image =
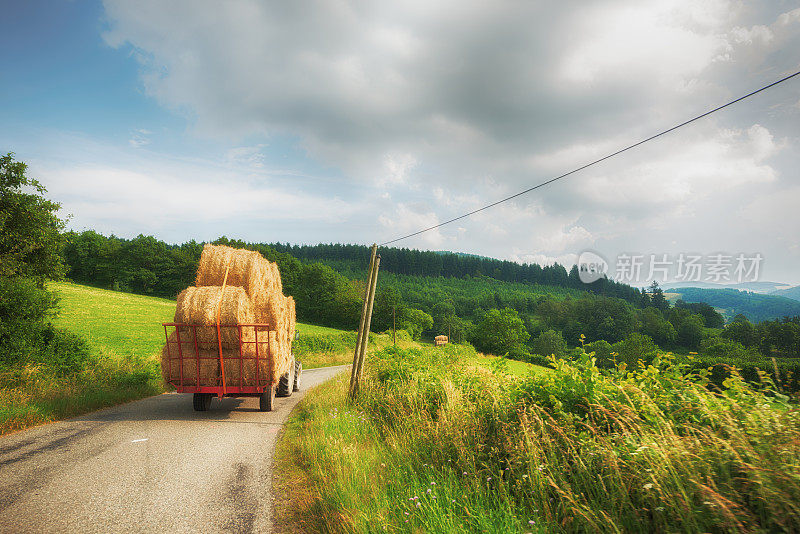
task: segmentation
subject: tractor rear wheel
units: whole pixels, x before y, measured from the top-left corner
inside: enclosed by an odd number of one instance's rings
[[[295,363],[292,361],[287,372],[283,374],[279,380],[278,387],[276,392],[276,396],[281,397],[290,397],[293,390],[294,376]]]
[[[213,395],[206,393],[194,393],[193,398],[193,406],[195,411],[208,411],[211,405]]]
[[[300,388],[300,380],[302,372],[302,363],[298,360],[295,359],[294,368],[294,372],[293,391],[297,392]]]
[[[274,406],[275,391],[272,386],[268,386],[266,390],[260,395],[259,400],[259,409],[263,412],[272,411]]]

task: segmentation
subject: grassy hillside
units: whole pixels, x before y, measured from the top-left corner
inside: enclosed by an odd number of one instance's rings
[[[800,528],[800,419],[796,408],[765,384],[757,390],[732,377],[724,394],[713,393],[702,376],[689,375],[665,355],[649,368],[603,374],[587,355],[574,362],[555,361],[556,369],[546,373],[518,374],[475,367],[476,354],[454,345],[443,349],[385,349],[369,359],[360,396],[354,402],[347,399],[347,377],[333,381],[308,394],[292,417],[279,447],[279,463],[284,469],[280,485],[291,500],[278,506],[278,524],[293,524],[296,532],[713,532],[797,532]]]
[[[111,291],[77,284],[53,282],[48,286],[60,296],[60,312],[54,323],[58,326],[66,328],[82,335],[99,351],[110,352],[123,357],[149,357],[159,353],[165,341],[164,330],[160,323],[172,321],[175,311],[175,302],[164,299]]]

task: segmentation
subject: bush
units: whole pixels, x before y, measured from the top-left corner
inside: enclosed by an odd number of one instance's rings
[[[638,333],[632,333],[622,341],[612,345],[613,350],[617,353],[616,360],[619,363],[625,363],[629,369],[637,367],[640,360],[646,365],[649,365],[655,357],[659,348],[649,336]]]
[[[701,342],[700,350],[701,354],[716,357],[725,357],[739,362],[743,362],[749,360],[756,360],[764,357],[754,348],[747,348],[740,343],[732,340],[715,336],[706,339]]]
[[[604,340],[600,340],[585,344],[584,346],[586,353],[593,353],[596,360],[596,366],[603,368],[607,368],[614,367],[615,364],[612,355],[614,350],[611,344]]]
[[[520,361],[526,362],[530,362],[533,356],[526,348],[522,347],[515,347],[506,354],[507,358]]]
[[[800,392],[800,358],[778,358],[773,362],[772,358],[748,356],[744,358],[737,358],[728,354],[717,356],[703,355],[685,359],[689,367],[697,371],[707,370],[709,374],[709,381],[717,387],[723,388],[725,380],[735,375],[741,376],[743,380],[755,385],[765,385],[765,380],[773,381],[780,390],[787,393],[795,393]],[[774,374],[776,366],[778,373]]]
[[[57,374],[62,376],[82,371],[91,355],[91,349],[84,338],[67,330],[50,327],[44,330],[44,344],[34,355],[35,360],[50,367]]]
[[[533,342],[533,353],[546,357],[554,354],[557,358],[563,357],[567,351],[567,344],[560,332],[553,330],[548,330],[541,333]]]
[[[43,336],[47,328],[47,320],[52,316],[57,304],[57,299],[55,295],[38,286],[33,280],[20,277],[0,278],[0,363],[10,364],[19,361],[39,349],[43,341]]]
[[[413,341],[413,337],[407,330],[403,329],[398,329],[394,331],[395,338],[396,336],[397,341],[402,341],[409,342]],[[383,332],[382,333],[387,336],[391,339],[393,335],[393,331],[390,329]]]
[[[313,353],[338,353],[352,351],[355,345],[357,336],[357,332],[342,332],[334,334],[323,334],[301,335],[292,343],[292,349],[295,356],[301,356]],[[369,336],[369,343],[374,343],[374,336]]]
[[[527,341],[530,337],[524,326],[523,322],[516,311],[510,308],[506,308],[502,310],[496,309],[490,309],[472,331],[472,341],[478,349],[488,353],[502,355],[515,349]]]

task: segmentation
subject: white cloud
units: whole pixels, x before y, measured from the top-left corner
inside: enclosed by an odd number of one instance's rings
[[[571,33],[578,36],[559,67],[562,81],[569,83],[595,84],[611,81],[654,87],[666,85],[673,88],[680,87],[726,53],[730,46],[721,33],[731,18],[733,7],[728,1],[697,2],[673,1],[652,2],[623,2],[612,8],[602,4],[587,9]]]
[[[435,213],[414,206],[410,206],[402,203],[398,203],[393,211],[390,215],[382,214],[378,216],[378,221],[386,235],[397,237],[402,234],[412,233],[418,230],[422,227],[430,227],[441,223]],[[426,245],[432,247],[440,247],[446,240],[439,230],[433,230],[419,236],[419,240]]]
[[[388,239],[450,218],[545,180],[664,129],[798,67],[800,8],[781,13],[778,5],[755,5],[732,0],[659,2],[607,1],[552,4],[475,1],[368,3],[329,1],[268,4],[245,0],[226,3],[187,1],[173,3],[105,1],[109,27],[105,38],[110,45],[130,49],[140,61],[146,93],[190,119],[192,133],[232,148],[227,155],[230,167],[264,171],[268,166],[257,139],[294,139],[344,187],[363,187],[381,208],[367,204],[359,214],[366,242],[375,230]],[[735,224],[704,234],[691,225],[710,213],[721,215],[765,192],[785,190],[786,175],[797,168],[795,115],[785,113],[797,99],[786,84],[533,194],[407,243],[428,247],[450,247],[504,257],[564,257],[577,247],[603,243],[624,249],[650,231],[655,248],[704,236],[710,249],[718,241],[745,239]]]

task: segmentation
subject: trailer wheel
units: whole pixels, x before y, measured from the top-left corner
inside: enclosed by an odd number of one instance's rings
[[[266,391],[261,394],[259,398],[259,407],[260,411],[264,412],[268,411],[272,411],[274,406],[274,400],[275,392],[273,386],[268,386]]]
[[[282,375],[279,381],[277,389],[276,396],[281,397],[290,397],[293,390],[294,376],[294,362],[291,362],[289,371],[288,371]]]
[[[195,411],[208,411],[211,405],[212,399],[213,398],[212,394],[202,393],[194,393],[193,398],[193,406]]]
[[[300,380],[302,372],[302,363],[298,360],[295,359],[294,370],[293,392],[299,391],[300,387]]]

